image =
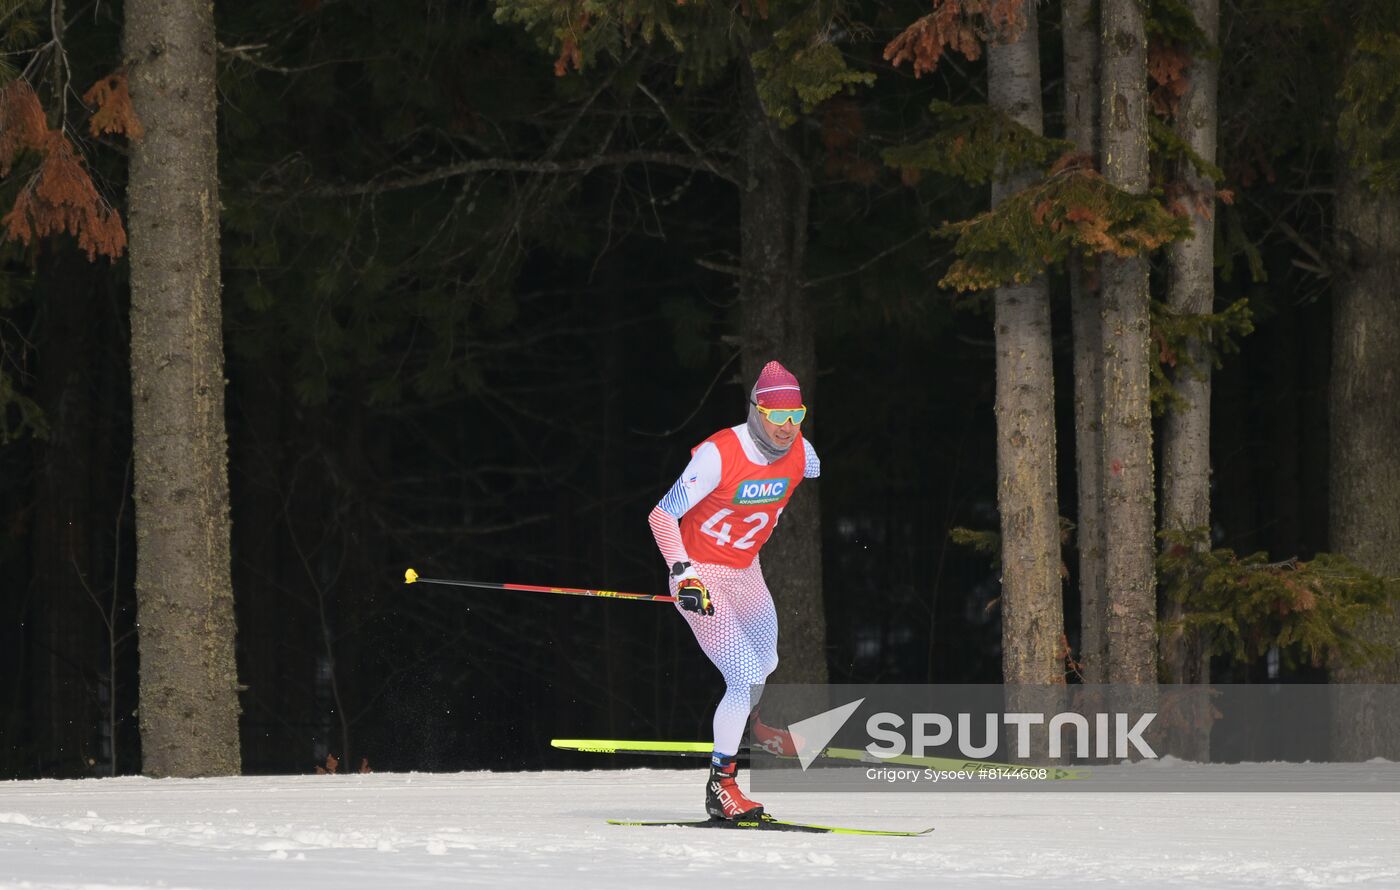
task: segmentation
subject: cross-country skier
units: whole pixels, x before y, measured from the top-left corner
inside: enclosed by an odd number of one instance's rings
[[[681,612],[707,656],[723,674],[727,687],[713,718],[714,745],[706,791],[706,809],[711,817],[732,820],[762,814],[762,805],[745,796],[737,784],[737,752],[753,705],[750,686],[761,685],[777,665],[777,617],[758,557],[800,481],[820,474],[820,463],[813,447],[800,433],[806,410],[797,378],[775,360],[763,368],[752,391],[747,422],[715,433],[697,446],[681,476],[650,514],[650,526],[669,569]],[[755,724],[767,737],[754,742],[787,754],[795,753],[789,734]]]

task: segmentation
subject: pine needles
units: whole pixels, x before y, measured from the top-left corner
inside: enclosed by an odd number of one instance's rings
[[[1076,248],[1089,256],[1106,253],[1124,257],[1148,252],[1191,232],[1188,220],[1170,214],[1154,196],[1130,194],[1109,184],[1092,166],[1087,156],[1067,154],[1058,161],[1043,180],[1009,197],[993,209],[965,221],[945,224],[937,233],[954,239],[957,259],[939,284],[964,292],[1030,282],[1047,268],[1063,262]]]
[[[1395,656],[1395,644],[1385,645],[1359,637],[1355,631],[1366,616],[1391,607],[1400,596],[1400,578],[1383,578],[1369,573],[1345,557],[1334,554],[1319,554],[1311,561],[1292,559],[1272,563],[1263,552],[1240,557],[1228,549],[1198,550],[1204,530],[1193,532],[1161,532],[1168,545],[1157,560],[1163,593],[1184,607],[1182,619],[1164,624],[1163,632],[1201,632],[1211,654],[1226,655],[1241,663],[1263,656],[1276,645],[1287,665],[1305,662],[1318,667],[1342,662],[1353,666]]]

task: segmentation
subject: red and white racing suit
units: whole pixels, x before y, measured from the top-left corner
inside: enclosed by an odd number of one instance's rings
[[[692,450],[692,460],[649,516],[651,528],[667,565],[689,561],[710,592],[715,614],[711,616],[679,609],[706,654],[723,675],[728,687],[716,710],[713,723],[715,752],[727,755],[737,753],[752,706],[751,687],[761,685],[777,665],[777,618],[771,596],[762,575],[759,551],[772,534],[783,509],[802,480],[820,475],[820,462],[813,448],[800,433],[788,451],[770,465],[761,455],[746,424],[719,431]]]

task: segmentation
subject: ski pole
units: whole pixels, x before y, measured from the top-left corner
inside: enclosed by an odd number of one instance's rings
[[[656,595],[613,591],[503,583],[424,578],[419,576],[414,569],[410,568],[405,571],[405,584],[422,583],[463,587],[536,592],[579,596],[602,597],[657,602],[676,602],[676,595]]]

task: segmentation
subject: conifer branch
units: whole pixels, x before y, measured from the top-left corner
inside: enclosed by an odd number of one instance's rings
[[[650,432],[633,427],[632,432],[642,436],[654,438],[664,438],[674,435],[687,427],[695,418],[708,402],[710,396],[727,370],[743,352],[735,350],[720,366],[707,388],[691,412],[684,420],[668,429],[658,433]]]
[[[603,93],[611,88],[619,72],[634,56],[635,51],[622,60],[620,65],[609,73],[574,111],[565,126],[559,129],[541,160],[553,161],[564,147],[580,122]],[[603,147],[608,144],[606,140],[602,143]]]
[[[1054,164],[1044,179],[1010,196],[993,209],[966,221],[944,224],[935,234],[956,239],[955,250],[959,257],[939,284],[964,292],[1029,282],[1050,266],[1063,262],[1074,249],[1089,255],[1105,253],[1121,256],[1143,255],[1175,239],[1190,236],[1190,222],[1169,213],[1154,195],[1131,194],[1110,184],[1091,165],[1086,155],[1067,154]]]
[[[738,177],[727,171],[722,171],[716,167],[694,143],[683,129],[677,125],[658,97],[643,84],[638,82],[637,87],[657,108],[667,123],[676,134],[713,175],[739,185]]]
[[[1156,359],[1151,364],[1150,400],[1154,416],[1159,416],[1168,410],[1183,410],[1191,406],[1179,391],[1175,383],[1188,375],[1204,380],[1207,369],[1200,362],[1208,362],[1210,367],[1221,368],[1226,355],[1239,353],[1238,340],[1254,332],[1253,313],[1246,298],[1239,298],[1219,312],[1195,313],[1178,313],[1165,304],[1157,301],[1151,303],[1151,336]],[[1200,345],[1205,352],[1197,357],[1187,345],[1193,342]]]
[[[1284,220],[1280,218],[1274,222],[1274,227],[1283,234],[1285,238],[1306,254],[1314,261],[1310,264],[1294,258],[1291,263],[1296,267],[1301,268],[1323,278],[1330,277],[1332,273],[1331,263],[1325,258],[1320,250],[1305,240],[1301,234]]]
[[[915,182],[922,171],[930,171],[960,178],[972,184],[984,183],[998,175],[998,171],[1041,167],[1075,149],[1072,144],[1064,140],[1045,137],[1032,131],[999,110],[986,105],[959,106],[936,100],[929,109],[939,132],[932,138],[887,149],[881,153],[885,164],[899,170],[906,183]]]
[[[300,189],[284,186],[253,185],[249,190],[256,194],[269,195],[297,194],[314,197],[347,197],[379,194],[423,186],[449,179],[481,173],[504,172],[556,174],[586,173],[598,168],[636,164],[656,164],[711,173],[710,163],[687,154],[658,151],[631,151],[563,161],[536,161],[495,158],[491,159],[478,159],[447,165],[409,177],[339,185],[315,185]],[[721,174],[727,181],[737,181],[734,176]]]
[[[896,68],[905,62],[911,62],[916,77],[935,71],[940,61],[951,57],[953,51],[972,62],[981,56],[983,42],[994,45],[1011,43],[1018,39],[1027,24],[1020,0],[939,0],[933,4],[933,11],[912,23],[885,47],[883,57]]]
[[[63,0],[51,0],[50,11],[50,21],[52,32],[52,39],[55,49],[55,65],[58,70],[56,90],[60,107],[58,117],[60,130],[64,127],[67,119],[67,101],[71,78],[71,69],[63,39],[65,35],[65,24],[63,18]]]
[[[927,237],[927,231],[919,230],[909,237],[881,251],[855,267],[848,270],[805,281],[800,285],[804,288],[814,287],[828,282],[860,273],[889,255],[902,249],[909,244]]]
[[[739,278],[753,278],[752,274],[739,267],[725,264],[718,263],[700,258],[694,260],[696,265],[706,269]]]
[[[269,44],[260,43],[235,46],[218,45],[218,52],[224,56],[245,62],[254,67],[268,72],[286,75],[293,75],[332,65],[360,62],[390,60],[393,56],[379,56],[330,59],[295,67],[278,66],[264,61],[255,54],[256,51],[267,49]]]
[[[1164,594],[1184,608],[1182,618],[1164,623],[1163,632],[1197,631],[1204,634],[1210,652],[1244,663],[1277,646],[1287,663],[1309,662],[1315,666],[1340,661],[1355,665],[1395,656],[1395,643],[1369,640],[1356,633],[1360,623],[1370,615],[1386,613],[1400,598],[1400,579],[1373,575],[1341,555],[1322,553],[1305,562],[1295,558],[1271,562],[1263,552],[1240,557],[1227,548],[1208,550],[1208,529],[1166,530],[1158,534],[1166,543],[1156,562]]]

